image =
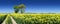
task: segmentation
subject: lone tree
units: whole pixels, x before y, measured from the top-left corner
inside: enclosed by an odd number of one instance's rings
[[[23,4],[21,4],[17,6],[14,6],[15,13],[18,13],[20,9],[21,13],[21,14],[25,12],[25,5]]]

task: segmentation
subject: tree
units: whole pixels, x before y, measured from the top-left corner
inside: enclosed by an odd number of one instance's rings
[[[19,10],[18,6],[14,6],[14,10],[16,14],[17,12],[18,14]]]
[[[24,13],[25,11],[25,5],[23,4],[21,4],[17,6],[14,6],[15,13],[18,13],[20,9],[21,13]]]
[[[21,4],[17,6],[19,7],[17,8],[21,9],[21,13],[24,13],[25,11],[25,5],[23,4]]]

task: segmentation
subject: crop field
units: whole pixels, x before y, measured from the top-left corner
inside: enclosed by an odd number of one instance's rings
[[[0,14],[0,24],[5,20],[6,16],[5,14]]]
[[[60,24],[60,14],[12,14],[12,16],[15,20],[17,23],[18,24]]]
[[[12,24],[12,22],[10,16],[15,20],[17,24],[60,24],[60,14],[8,14],[7,17],[4,16],[6,15],[1,15],[0,13],[0,22],[3,21],[4,21],[5,17],[6,19],[6,24]]]
[[[9,13],[6,18],[6,20],[5,24],[12,24],[12,23]]]

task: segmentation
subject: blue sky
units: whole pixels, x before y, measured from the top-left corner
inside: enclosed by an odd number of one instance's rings
[[[25,11],[27,12],[40,13],[50,13],[48,12],[55,13],[60,13],[60,0],[0,0],[0,13],[9,13],[14,12],[13,6],[16,5],[18,5],[22,3],[26,5],[26,7]]]

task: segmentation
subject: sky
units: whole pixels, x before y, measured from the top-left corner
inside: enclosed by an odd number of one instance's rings
[[[25,12],[29,12],[36,13],[60,13],[60,0],[0,0],[0,13],[10,13],[14,12],[14,8],[13,10],[14,6],[14,5],[18,5],[23,3],[24,5],[25,3],[26,9],[25,7]]]

